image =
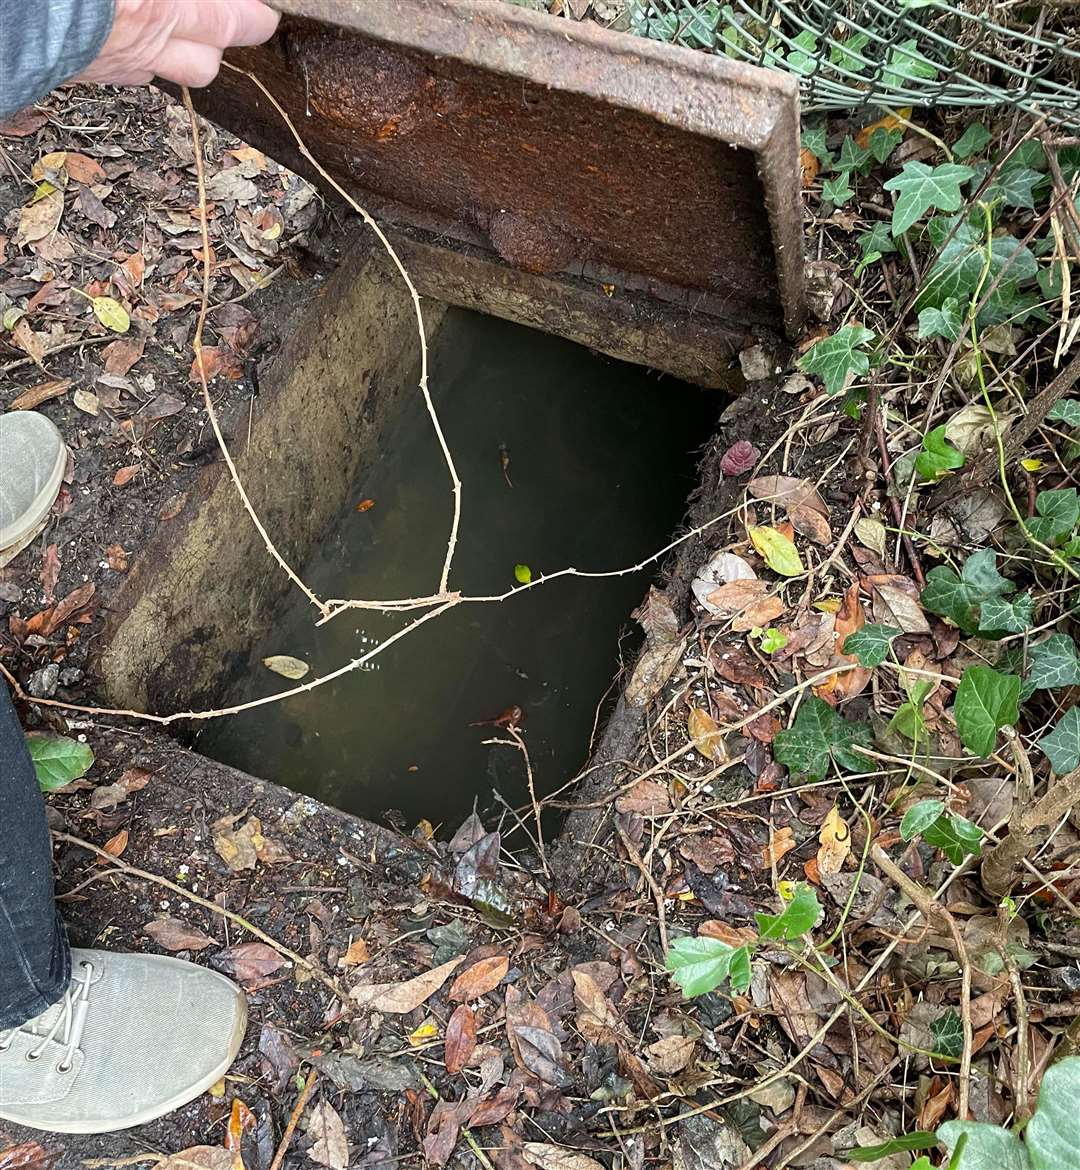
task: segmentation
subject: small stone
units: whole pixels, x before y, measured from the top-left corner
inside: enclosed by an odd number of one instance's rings
[[[739,357],[740,365],[744,379],[751,382],[764,380],[770,376],[772,371],[772,362],[761,345],[755,345],[740,352]]]
[[[84,673],[82,669],[75,667],[65,667],[60,671],[59,678],[60,685],[66,687],[70,687],[75,685],[82,680]]]
[[[22,598],[22,589],[13,582],[5,581],[0,581],[0,601],[11,603],[16,603]]]
[[[44,699],[53,697],[57,687],[60,671],[59,665],[55,663],[50,663],[32,674],[27,684],[27,692],[35,697]]]

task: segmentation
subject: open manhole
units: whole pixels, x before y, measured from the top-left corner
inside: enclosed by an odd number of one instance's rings
[[[277,97],[324,166],[383,221],[423,297],[435,399],[463,476],[465,518],[451,588],[485,596],[514,589],[515,573],[623,569],[666,545],[692,486],[693,450],[708,438],[721,401],[714,388],[738,389],[736,353],[754,336],[794,330],[801,316],[795,85],[777,75],[488,2],[358,3],[289,0],[294,13],[269,45],[236,56]],[[656,563],[643,572],[598,580],[564,579],[498,605],[460,606],[381,654],[372,667],[202,731],[200,750],[369,817],[387,808],[453,822],[493,790],[520,804],[525,776],[519,753],[490,745],[503,712],[520,705],[538,779],[548,790],[575,774],[588,751],[602,699],[619,664],[619,636]],[[250,498],[283,554],[323,597],[412,597],[434,590],[452,508],[445,470],[417,390],[419,349],[411,297],[379,246],[362,231],[338,270],[297,317],[268,369],[236,463]],[[317,612],[295,593],[240,510],[231,479],[216,465],[123,587],[101,664],[110,696],[124,706],[165,712],[246,702],[282,689],[260,661],[272,653],[300,657],[322,677],[391,637],[404,618],[355,609],[316,629]],[[276,112],[244,72],[228,72],[199,99],[208,115],[316,180]]]

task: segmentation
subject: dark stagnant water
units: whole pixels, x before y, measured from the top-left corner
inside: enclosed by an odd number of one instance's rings
[[[490,808],[493,788],[515,807],[528,801],[523,757],[513,748],[483,744],[500,730],[468,725],[519,705],[538,792],[551,792],[577,773],[587,756],[598,705],[629,649],[630,615],[657,571],[655,566],[621,578],[557,580],[499,604],[461,605],[404,638],[364,667],[315,691],[208,725],[196,745],[207,755],[373,820],[390,809],[452,829],[478,804]],[[598,571],[632,565],[665,545],[683,517],[686,498],[694,483],[695,451],[707,438],[721,402],[717,394],[601,357],[573,343],[479,314],[452,309],[436,341],[430,382],[440,419],[463,484],[463,519],[451,585],[469,594],[493,594],[514,586],[515,564],[527,564],[536,575],[566,566]],[[381,598],[421,596],[436,590],[450,521],[450,492],[444,463],[418,392],[409,399],[380,459],[356,486],[354,499],[302,576],[323,597]],[[244,701],[289,686],[261,664],[266,655],[289,654],[308,662],[314,675],[331,672],[403,625],[403,616],[354,611],[315,629],[312,608],[296,590],[286,600],[273,628],[258,639],[228,701]],[[499,448],[508,452],[511,487],[506,482]],[[367,498],[376,503],[360,514],[354,504]]]

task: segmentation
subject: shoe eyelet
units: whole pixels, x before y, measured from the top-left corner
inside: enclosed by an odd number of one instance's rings
[[[72,1062],[65,1062],[61,1061],[55,1066],[58,1073],[65,1074],[71,1071],[73,1067]]]
[[[28,1051],[25,1055],[25,1059],[29,1062],[35,1062],[40,1058],[41,1054]]]

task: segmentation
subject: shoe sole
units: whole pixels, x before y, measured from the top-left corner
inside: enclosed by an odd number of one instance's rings
[[[59,494],[68,457],[68,448],[62,444],[55,464],[46,483],[35,498],[29,510],[18,518],[18,524],[14,523],[0,533],[0,549],[8,549],[16,545],[35,530],[48,515]]]
[[[20,1118],[6,1116],[0,1109],[0,1119],[32,1129],[59,1134],[107,1134],[149,1123],[176,1111],[195,1100],[221,1079],[235,1060],[243,1041],[247,1025],[247,1006],[245,1000],[241,1000],[240,1012],[224,1058],[212,1071],[168,1102],[121,1119],[110,1121],[107,1129],[89,1122],[78,1124],[67,1124],[50,1121],[47,1126],[39,1126]]]

